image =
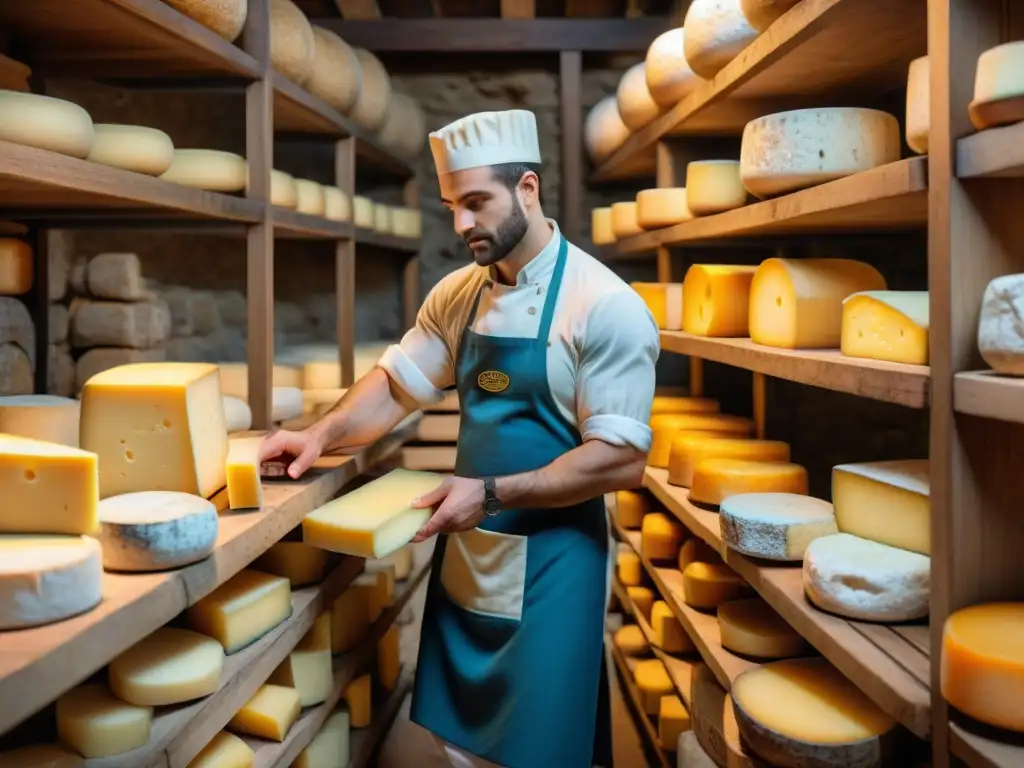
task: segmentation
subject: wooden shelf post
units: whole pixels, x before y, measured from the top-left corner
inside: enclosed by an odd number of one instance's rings
[[[356,270],[355,266],[356,246],[354,238],[337,242],[335,248],[335,279],[338,351],[341,370],[341,388],[351,387],[355,378],[355,364],[354,357],[355,335]],[[352,137],[336,142],[335,159],[336,184],[351,201],[355,193],[356,151],[356,141]]]
[[[559,87],[561,131],[561,159],[562,191],[559,226],[564,236],[571,242],[579,242],[582,233],[583,184],[582,107],[582,52],[569,50],[560,52]]]

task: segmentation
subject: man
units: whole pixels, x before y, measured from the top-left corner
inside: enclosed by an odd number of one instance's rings
[[[498,765],[513,768],[586,768],[606,758],[595,751],[595,741],[608,740],[607,707],[600,704],[609,552],[603,493],[639,486],[651,435],[648,425],[659,349],[658,329],[640,297],[608,268],[566,241],[541,208],[540,157],[535,116],[527,110],[471,114],[429,135],[443,201],[453,212],[454,226],[472,250],[474,262],[446,276],[428,295],[412,330],[319,422],[301,433],[278,432],[266,440],[260,458],[295,455],[288,472],[296,478],[324,451],[371,443],[413,410],[440,401],[443,388],[458,386],[461,418],[455,474],[413,504],[436,509],[415,540],[424,541],[438,534],[423,620],[410,720],[429,732],[434,762],[424,751],[410,765]]]

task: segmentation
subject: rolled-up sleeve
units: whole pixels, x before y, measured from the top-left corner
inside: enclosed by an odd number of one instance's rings
[[[614,445],[628,445],[646,453],[651,445],[650,414],[655,388],[655,369],[660,351],[659,332],[653,317],[640,297],[631,289],[608,294],[597,301],[588,313],[580,355],[576,384],[577,410],[583,441],[599,439]]]

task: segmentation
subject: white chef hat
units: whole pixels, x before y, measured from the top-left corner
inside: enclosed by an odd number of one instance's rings
[[[437,171],[439,175],[469,168],[515,162],[540,164],[541,160],[535,115],[530,110],[514,110],[482,112],[469,115],[453,122],[437,131],[429,133],[429,140]]]

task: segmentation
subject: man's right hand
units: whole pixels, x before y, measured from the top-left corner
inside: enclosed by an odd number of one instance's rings
[[[277,459],[284,459],[290,461],[287,472],[292,479],[297,479],[314,464],[321,455],[325,447],[325,439],[319,431],[312,429],[297,432],[280,430],[266,436],[260,446],[259,455],[260,463]]]

